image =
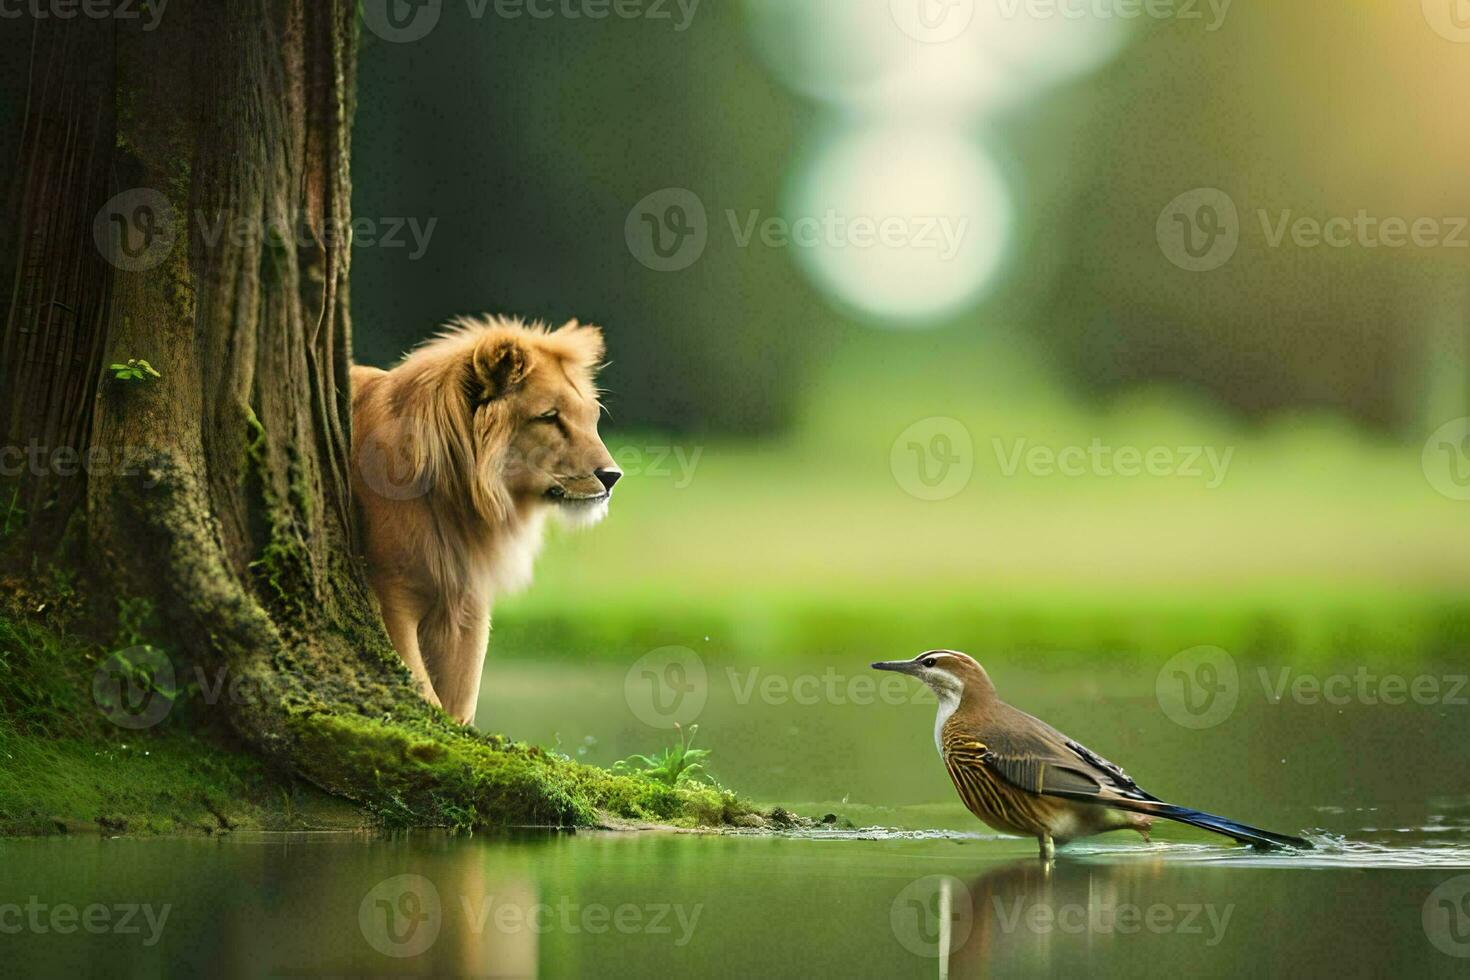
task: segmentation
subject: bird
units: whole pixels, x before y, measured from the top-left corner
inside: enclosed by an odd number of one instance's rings
[[[1167,803],[1141,789],[1123,769],[1037,718],[1002,701],[984,668],[971,656],[954,650],[929,650],[911,659],[872,663],[874,669],[902,673],[919,679],[934,691],[939,700],[934,732],[936,746],[961,799],[975,816],[997,831],[1037,838],[1042,861],[1053,861],[1056,846],[1076,839],[1116,830],[1133,829],[1147,841],[1155,818],[1164,818],[1208,830],[1262,850],[1311,849],[1311,843],[1300,838],[1266,831],[1202,811]]]

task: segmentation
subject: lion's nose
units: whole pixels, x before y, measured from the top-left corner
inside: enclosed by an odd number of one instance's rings
[[[596,469],[593,474],[601,483],[606,491],[610,492],[623,475],[622,471],[612,468]]]

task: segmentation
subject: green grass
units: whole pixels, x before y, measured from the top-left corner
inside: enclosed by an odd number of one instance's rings
[[[1127,655],[1204,644],[1314,657],[1366,650],[1406,657],[1462,650],[1470,621],[1470,504],[1437,494],[1421,468],[1422,435],[1391,441],[1325,416],[1289,416],[1250,426],[1176,392],[1146,389],[1102,406],[1067,398],[1039,371],[993,344],[883,333],[837,351],[810,387],[803,419],[791,434],[756,442],[609,432],[606,442],[628,471],[605,523],[592,531],[552,535],[530,592],[498,603],[494,647],[503,655],[604,654],[715,635],[755,656],[790,656],[809,649],[906,650],[941,644]],[[1218,487],[1188,476],[1068,476],[1006,471],[1001,458],[1020,439],[1047,446],[1211,447],[1234,455]],[[907,492],[890,465],[895,439],[915,421],[935,415],[959,419],[970,435],[973,476],[948,500],[921,500]]]

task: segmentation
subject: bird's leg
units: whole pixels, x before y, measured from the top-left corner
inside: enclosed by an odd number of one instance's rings
[[[1052,836],[1048,833],[1044,832],[1038,835],[1038,839],[1040,850],[1040,858],[1045,862],[1053,862],[1055,855],[1055,845]]]
[[[1145,815],[1137,814],[1133,814],[1133,829],[1140,834],[1145,843],[1151,843],[1150,833],[1153,822],[1153,818]]]

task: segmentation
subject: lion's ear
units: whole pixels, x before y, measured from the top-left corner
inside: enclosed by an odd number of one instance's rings
[[[465,380],[468,398],[477,405],[500,398],[513,391],[524,381],[531,368],[531,352],[517,337],[491,336],[475,346],[470,357]]]
[[[589,324],[585,325],[574,319],[562,325],[552,335],[555,339],[568,353],[571,358],[585,368],[594,369],[599,366],[605,352],[605,345],[601,327]]]

